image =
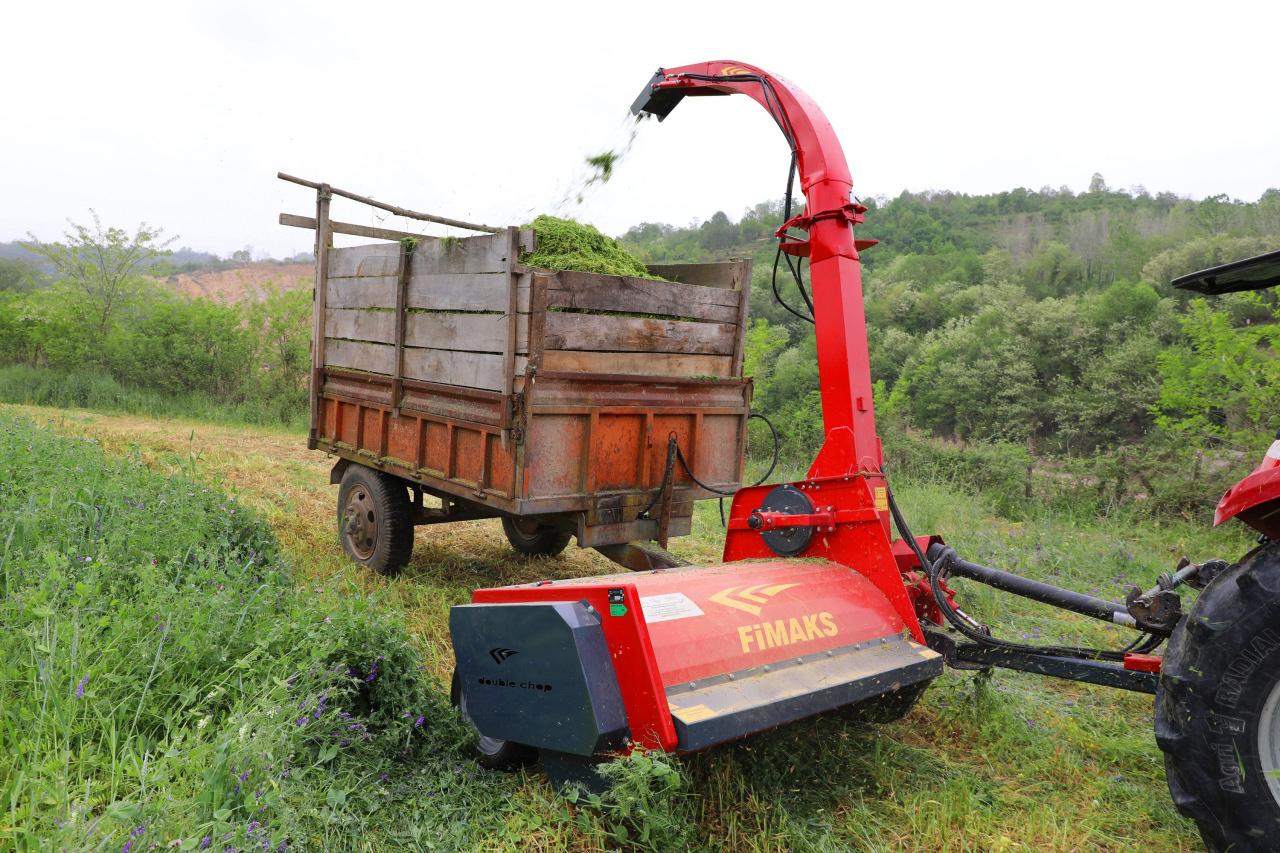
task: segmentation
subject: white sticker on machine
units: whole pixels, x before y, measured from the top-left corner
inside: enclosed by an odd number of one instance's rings
[[[685,593],[675,592],[641,597],[640,602],[646,623],[654,623],[706,615]]]

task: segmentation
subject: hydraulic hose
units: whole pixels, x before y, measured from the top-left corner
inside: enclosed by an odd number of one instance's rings
[[[1103,650],[1068,646],[1023,644],[1000,639],[982,631],[985,627],[958,611],[949,601],[941,586],[942,569],[946,568],[931,561],[918,544],[909,529],[890,487],[887,492],[890,512],[898,532],[915,554],[926,574],[935,602],[949,624],[968,639],[980,645],[991,646],[1024,653],[1109,661],[1122,661],[1125,653],[1133,649],[1133,643],[1127,649],[1113,650]],[[1138,650],[1145,651],[1158,645],[1159,638],[1152,638],[1143,643]]]
[[[1055,586],[1008,572],[974,563],[960,558],[953,549],[940,543],[936,543],[928,548],[929,559],[935,566],[937,571],[975,580],[997,589],[1084,615],[1127,627],[1136,627],[1137,623],[1123,605]]]

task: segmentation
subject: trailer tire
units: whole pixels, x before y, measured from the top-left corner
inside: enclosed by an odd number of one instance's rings
[[[1169,790],[1179,811],[1194,820],[1209,851],[1272,851],[1280,834],[1280,541],[1260,547],[1213,580],[1171,637],[1162,668],[1155,706],[1156,739],[1164,755]]]
[[[338,534],[343,549],[352,560],[382,575],[394,576],[408,563],[412,553],[414,533],[407,487],[397,478],[358,464],[350,464],[343,473],[339,489],[337,507]]]
[[[514,549],[525,556],[540,556],[549,557],[559,555],[568,544],[572,534],[552,527],[538,524],[534,521],[521,521],[512,516],[502,516],[502,526],[507,539]]]
[[[467,713],[465,696],[462,691],[459,673],[455,668],[451,678],[450,697],[451,703],[470,728],[477,733],[476,760],[481,766],[491,770],[513,771],[533,763],[538,759],[537,750],[532,747],[486,736],[480,733]]]

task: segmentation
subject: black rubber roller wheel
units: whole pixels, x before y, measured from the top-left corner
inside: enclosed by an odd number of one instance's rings
[[[344,551],[356,562],[382,575],[396,575],[410,560],[413,544],[413,528],[408,491],[403,482],[391,476],[360,465],[352,464],[346,468],[339,487],[337,513],[339,538]]]
[[[462,690],[458,671],[455,669],[452,675],[450,694],[451,703],[456,708],[463,719],[477,733],[476,754],[477,763],[488,769],[495,770],[511,771],[530,764],[537,760],[537,750],[531,747],[483,735],[476,728],[468,712],[466,696]]]
[[[1171,637],[1157,693],[1155,721],[1157,741],[1164,752],[1168,785],[1177,809],[1196,822],[1206,846],[1212,851],[1274,851],[1280,848],[1280,542],[1259,547],[1212,582]]]
[[[555,556],[562,552],[568,544],[572,534],[555,528],[539,524],[533,519],[520,519],[510,516],[504,516],[501,522],[507,539],[515,550],[527,556]]]

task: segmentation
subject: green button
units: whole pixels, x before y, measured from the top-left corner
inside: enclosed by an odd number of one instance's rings
[[[625,616],[628,612],[625,604],[610,604],[610,616]]]

